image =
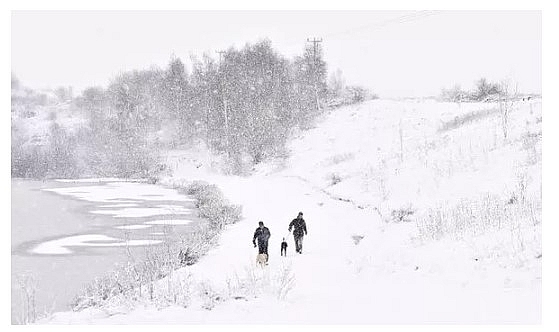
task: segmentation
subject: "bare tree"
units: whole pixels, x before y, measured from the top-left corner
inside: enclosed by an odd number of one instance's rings
[[[499,95],[501,94],[500,88],[500,84],[488,82],[486,78],[482,78],[476,82],[476,91],[474,91],[474,95],[475,99],[479,101],[483,101],[490,96]]]
[[[339,97],[342,93],[345,88],[345,79],[344,79],[342,71],[338,69],[334,72],[332,72],[329,78],[329,82],[328,83],[331,94],[335,97]]]

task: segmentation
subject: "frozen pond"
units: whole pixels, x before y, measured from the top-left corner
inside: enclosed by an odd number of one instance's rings
[[[36,286],[36,309],[38,314],[69,309],[68,304],[79,291],[83,285],[111,270],[116,263],[127,262],[127,250],[136,258],[142,258],[147,246],[160,244],[166,239],[186,235],[199,221],[193,199],[168,188],[139,182],[124,182],[113,179],[74,182],[70,181],[37,181],[13,179],[11,191],[12,204],[11,208],[12,292],[12,324],[21,323],[22,308],[22,288],[19,282],[25,276],[32,276]]]

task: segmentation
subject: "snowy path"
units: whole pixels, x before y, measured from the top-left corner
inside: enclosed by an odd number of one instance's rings
[[[238,254],[228,254],[229,261],[238,257],[235,266],[246,266],[246,261],[255,255],[248,242],[258,220],[263,220],[272,232],[270,248],[272,254],[269,269],[276,270],[282,263],[282,258],[275,253],[289,222],[299,210],[303,211],[308,225],[309,235],[305,237],[304,255],[294,256],[292,238],[288,241],[290,245],[288,261],[292,263],[297,284],[282,307],[281,302],[275,311],[266,306],[255,316],[262,317],[262,322],[337,323],[412,323],[435,322],[511,322],[532,312],[532,306],[537,305],[541,290],[525,294],[520,290],[496,285],[498,278],[491,279],[486,272],[478,271],[472,266],[443,266],[451,259],[471,259],[445,252],[444,244],[434,248],[414,248],[409,239],[410,225],[401,225],[404,229],[396,230],[386,228],[370,210],[348,208],[351,204],[333,199],[296,179],[287,179],[281,175],[267,178],[239,179],[244,184],[234,183],[224,184],[222,189],[230,197],[239,197],[238,203],[243,204],[246,221],[235,230],[224,234],[222,246],[198,266],[218,264],[236,242]],[[369,236],[368,246],[354,245],[351,235],[365,233]],[[235,317],[235,322],[253,321],[254,310],[250,309],[250,317]],[[527,321],[536,321],[538,316],[526,317]],[[241,241],[246,238],[246,247]]]

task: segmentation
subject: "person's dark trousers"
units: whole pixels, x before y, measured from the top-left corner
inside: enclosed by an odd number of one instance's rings
[[[286,248],[281,248],[281,256],[286,256]]]
[[[266,254],[268,257],[268,243],[266,242],[258,242],[259,254]]]
[[[300,236],[294,236],[296,251],[297,252],[301,254],[302,252],[303,241],[303,237],[302,235]]]

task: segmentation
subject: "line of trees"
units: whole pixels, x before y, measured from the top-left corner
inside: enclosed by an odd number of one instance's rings
[[[181,59],[173,58],[165,70],[154,69],[124,73],[115,78],[106,90],[86,90],[79,102],[91,111],[93,132],[99,132],[107,129],[107,120],[113,126],[110,130],[120,144],[115,150],[122,152],[124,159],[130,161],[149,154],[138,147],[145,147],[152,152],[157,150],[156,143],[176,145],[188,144],[201,139],[214,151],[226,154],[237,169],[245,162],[259,163],[267,157],[275,155],[282,149],[291,128],[308,124],[320,110],[320,102],[327,95],[326,66],[320,51],[316,56],[307,48],[302,56],[290,61],[275,52],[268,39],[254,44],[248,44],[240,50],[232,48],[222,53],[218,61],[206,55],[200,59],[192,58],[192,73],[188,73]],[[156,142],[162,137],[168,137],[164,142]]]
[[[251,165],[281,154],[292,129],[307,127],[326,106],[327,99],[341,94],[339,86],[332,88],[327,85],[327,67],[320,48],[306,47],[303,54],[292,59],[287,59],[274,50],[268,39],[237,49],[231,48],[220,54],[219,60],[206,55],[192,59],[190,74],[181,59],[173,57],[167,67],[125,72],[114,78],[107,88],[93,87],[84,90],[82,94],[72,99],[73,107],[86,114],[89,126],[71,137],[65,137],[61,127],[53,127],[52,144],[61,145],[50,148],[60,152],[57,157],[74,160],[69,167],[79,168],[73,172],[60,171],[65,160],[50,160],[45,170],[32,172],[36,178],[38,173],[79,176],[89,175],[97,176],[148,177],[162,170],[159,160],[162,148],[193,144],[202,141],[214,152],[224,154],[231,163],[231,171],[240,172],[247,164]],[[26,164],[36,162],[38,156],[24,160],[14,160],[18,166],[15,176],[25,176]]]

